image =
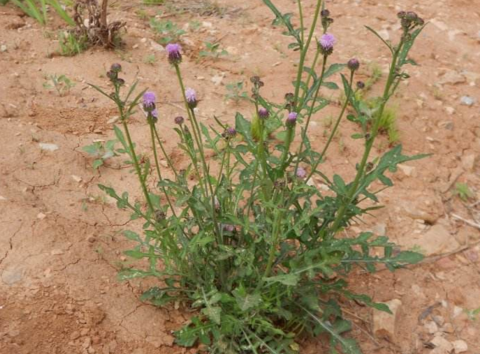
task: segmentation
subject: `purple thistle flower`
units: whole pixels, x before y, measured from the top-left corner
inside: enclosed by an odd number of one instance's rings
[[[174,121],[176,124],[181,125],[184,123],[184,118],[181,116],[179,116],[175,118]]]
[[[188,105],[191,109],[195,108],[197,105],[197,101],[196,94],[195,90],[191,88],[187,88],[185,91],[185,95]]]
[[[167,53],[168,51],[168,56],[169,62],[173,65],[177,65],[181,63],[182,59],[181,51],[181,47],[179,44],[175,43],[171,43],[166,46]]]
[[[259,118],[265,119],[269,117],[269,112],[266,108],[262,107],[260,108],[259,108],[258,112]]]
[[[296,112],[290,112],[286,120],[286,125],[290,127],[293,127],[296,123],[298,115]]]
[[[156,96],[154,92],[148,91],[144,93],[143,98],[143,104],[144,110],[148,112],[152,112],[156,107],[155,103],[156,101]]]
[[[336,43],[336,38],[332,35],[334,34],[326,33],[321,36],[321,37],[318,42],[319,42],[320,47],[324,55],[330,55],[333,51],[334,46]]]
[[[296,174],[297,177],[301,179],[303,179],[307,176],[307,172],[304,168],[300,167],[298,167]]]

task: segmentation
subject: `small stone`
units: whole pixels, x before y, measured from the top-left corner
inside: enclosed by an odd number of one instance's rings
[[[51,255],[62,255],[64,253],[63,250],[57,249],[56,250],[52,250],[51,253]]]
[[[404,165],[406,164],[399,164],[398,167],[406,176],[411,177],[415,177],[416,175],[416,168],[412,166]]]
[[[225,74],[223,71],[221,74],[213,76],[211,80],[214,84],[216,86],[220,85],[224,78],[225,78]]]
[[[78,183],[82,182],[82,177],[74,175],[71,176],[74,181]]]
[[[77,339],[81,336],[79,332],[78,331],[74,331],[70,336],[70,338],[72,341]]]
[[[453,310],[453,318],[455,318],[459,316],[459,315],[463,313],[463,309],[461,307],[455,306]]]
[[[140,47],[138,46],[140,45],[136,44],[132,46],[132,49],[137,49]]]
[[[401,309],[402,303],[399,299],[394,299],[385,303],[391,310],[392,314],[381,311],[374,309],[373,318],[373,325],[374,333],[379,336],[386,338],[392,341],[396,338],[395,334],[396,328],[396,323]]]
[[[39,143],[39,145],[42,150],[49,151],[55,151],[59,149],[58,145],[54,144],[44,143]]]
[[[452,324],[450,323],[446,323],[441,329],[442,332],[447,333],[454,333],[454,328]]]
[[[448,106],[450,107],[445,107],[445,111],[450,115],[453,115],[455,112],[455,108]]]
[[[431,334],[436,334],[434,333],[438,332],[438,328],[437,324],[433,321],[428,321],[424,326],[428,333]]]
[[[445,321],[444,317],[436,315],[435,316],[434,314],[433,319],[438,326],[442,326],[445,322]]]
[[[7,46],[3,44],[3,45],[0,46],[0,52],[2,52],[2,53],[7,51]]]
[[[454,352],[457,354],[467,352],[468,350],[468,345],[465,341],[461,340],[457,340],[453,342],[452,343],[454,348]]]
[[[2,196],[0,196],[0,201],[7,201],[8,199]]]
[[[461,159],[463,168],[467,171],[473,171],[475,167],[476,157],[474,154],[467,154],[469,155],[462,156],[462,158]]]
[[[444,75],[442,79],[440,80],[440,84],[447,84],[454,85],[461,84],[466,82],[466,77],[462,74],[455,71],[447,71]]]
[[[461,104],[468,106],[473,106],[475,102],[475,99],[469,96],[462,96],[461,99]]]
[[[383,29],[381,30],[379,30],[378,33],[380,36],[381,37],[386,41],[390,40],[390,35],[388,31],[389,30]]]
[[[433,338],[430,342],[431,344],[435,346],[435,349],[438,349],[436,353],[443,353],[448,354],[452,352],[454,347],[453,347],[452,343],[451,343],[443,337],[439,335]]]
[[[166,49],[161,45],[152,40],[150,41],[150,45],[152,49],[153,50],[158,52],[162,52],[162,53],[166,51]]]
[[[43,213],[39,213],[37,216],[38,219],[42,220],[46,218],[46,215]]]

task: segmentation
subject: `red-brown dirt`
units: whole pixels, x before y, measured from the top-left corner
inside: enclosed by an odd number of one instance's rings
[[[0,354],[114,353],[118,354],[195,353],[174,345],[172,332],[186,322],[188,316],[175,308],[159,309],[140,302],[139,295],[151,280],[121,283],[116,280],[117,270],[131,262],[122,255],[129,243],[120,235],[121,229],[141,229],[96,187],[99,182],[140,197],[134,176],[115,157],[97,172],[91,168],[92,159],[81,149],[96,139],[113,140],[111,119],[116,115],[113,105],[86,84],[93,83],[108,88],[105,72],[114,61],[122,64],[127,82],[139,79],[139,86],[158,92],[161,116],[159,126],[168,151],[182,162],[171,133],[175,116],[182,113],[180,91],[162,48],[153,44],[154,35],[144,15],[170,19],[181,28],[191,23],[181,41],[187,53],[182,65],[187,85],[196,88],[201,99],[199,111],[202,122],[213,123],[213,116],[231,123],[237,110],[250,117],[252,109],[247,103],[225,100],[226,84],[243,80],[249,92],[248,77],[259,74],[266,84],[264,91],[271,99],[280,100],[291,88],[298,57],[286,48],[290,41],[271,25],[272,15],[260,1],[219,0],[216,7],[206,0],[165,1],[171,5],[145,7],[138,1],[119,1],[111,3],[111,18],[126,21],[125,49],[111,52],[96,47],[71,58],[50,55],[59,47],[54,35],[61,22],[43,28],[10,5],[0,8],[0,71]],[[451,343],[462,340],[468,345],[467,354],[480,354],[480,313],[476,321],[472,311],[480,307],[480,185],[478,160],[480,152],[480,0],[425,0],[421,1],[335,0],[326,3],[336,21],[331,30],[339,40],[331,61],[345,62],[354,55],[362,61],[360,76],[366,79],[372,62],[385,72],[388,59],[386,48],[362,27],[367,24],[396,40],[398,32],[396,13],[403,9],[416,11],[429,22],[412,54],[420,66],[409,68],[410,80],[401,86],[394,100],[398,105],[398,127],[402,144],[407,154],[429,153],[433,156],[404,166],[394,176],[395,187],[379,194],[385,208],[346,231],[350,234],[369,229],[389,235],[400,247],[419,250],[427,255],[424,263],[391,273],[385,270],[371,276],[360,271],[351,277],[352,289],[371,295],[375,301],[402,300],[393,339],[374,333],[374,312],[355,303],[346,303],[346,316],[355,323],[351,335],[359,340],[364,353],[445,353],[429,344],[436,335]],[[358,140],[349,139],[357,127],[345,120],[326,163],[321,166],[324,172],[351,176],[361,153]],[[327,117],[337,111],[335,106],[314,116],[311,132],[315,147],[320,149],[326,141]],[[77,84],[63,97],[43,86],[48,74],[66,75]],[[130,123],[140,151],[148,151],[148,128],[140,115]],[[205,42],[218,41],[230,54],[217,60],[197,58]],[[468,184],[474,195],[464,203],[455,193],[457,182]],[[305,343],[301,353],[312,354],[323,350],[318,340]],[[296,12],[295,1],[275,0],[284,11]],[[43,151],[38,143],[56,144],[59,150]],[[304,0],[306,14],[313,12],[314,0]],[[461,103],[463,95],[474,98],[472,107]],[[375,155],[386,149],[388,142],[384,136]],[[153,65],[145,62],[152,53],[157,59]],[[337,98],[339,92],[325,91],[327,97]],[[199,29],[191,30],[192,21],[199,22]]]

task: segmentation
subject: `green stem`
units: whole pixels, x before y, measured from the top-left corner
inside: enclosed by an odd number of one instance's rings
[[[352,70],[349,83],[349,90],[341,111],[333,129],[329,137],[325,146],[315,164],[313,165],[310,173],[306,179],[307,180],[312,177],[316,170],[318,166],[322,161],[338,129],[340,123],[342,119],[351,98],[352,92],[353,92],[352,87],[354,73]]]
[[[311,67],[312,71],[314,71],[321,53],[319,49],[317,49],[314,59],[314,60]],[[299,107],[303,107],[304,102],[306,97],[308,93],[308,90],[306,90],[302,96]],[[312,76],[311,74],[308,74],[306,84],[306,86],[304,86],[308,89]],[[325,62],[325,58],[324,56],[324,60]],[[323,73],[322,76],[323,78]]]
[[[174,173],[176,178],[178,177],[178,174],[174,166],[165,149],[159,135],[155,125],[153,126],[155,135],[161,149],[167,161],[168,166],[171,168]]]
[[[337,213],[337,215],[331,228],[330,232],[333,236],[337,231],[349,206],[357,192],[357,189],[361,179],[364,174],[365,167],[376,137],[378,133],[379,124],[389,97],[391,96],[391,87],[394,82],[396,76],[397,60],[404,43],[404,36],[402,39],[398,47],[393,56],[388,78],[385,87],[380,108],[372,129],[371,135],[367,141],[365,150],[360,164],[355,178],[351,186],[347,195],[346,201],[342,204]]]
[[[298,151],[298,155],[299,157],[302,152],[302,150],[304,145],[307,138],[307,132],[308,130],[315,105],[317,99],[323,82],[323,78],[326,68],[326,64],[328,56],[324,55],[322,67],[321,74],[317,90],[316,91],[309,112],[306,123],[305,128],[302,135],[301,143],[300,147]],[[297,161],[294,174],[296,175],[299,166],[300,160],[298,157]],[[318,51],[317,54],[319,53]]]
[[[159,179],[160,182],[164,181],[163,180],[159,163],[158,157],[155,140],[155,133],[156,129],[153,120],[149,118],[149,123],[151,134],[152,147],[153,151],[156,169]],[[172,212],[175,217],[177,217],[176,213],[168,193],[167,192],[165,186],[161,186],[162,189]]]
[[[297,76],[294,101],[296,105],[299,97],[300,83],[302,77],[303,69],[307,53],[317,24],[320,12],[322,5],[322,0],[317,0],[317,5],[315,10],[313,22],[311,26],[308,38],[306,44],[301,49],[301,53],[298,71]]]
[[[131,154],[132,159],[134,163],[134,166],[142,187],[143,192],[145,196],[150,211],[152,214],[155,210],[148,192],[145,181],[142,177],[141,171],[137,156],[135,152],[134,147],[128,127],[128,126],[125,119],[122,119],[122,123],[126,134],[127,140]]]
[[[304,41],[304,31],[305,33],[304,26],[304,21],[303,10],[301,0],[297,0],[299,12],[300,21],[301,33],[301,38],[302,44]]]

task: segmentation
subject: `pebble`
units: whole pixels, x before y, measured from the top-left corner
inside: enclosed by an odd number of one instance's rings
[[[461,340],[457,340],[453,342],[452,343],[454,348],[454,352],[457,354],[467,352],[468,350],[468,345],[465,341]]]
[[[445,107],[445,111],[450,115],[453,115],[455,112],[455,108],[448,106],[450,107]]]
[[[443,76],[439,83],[442,84],[447,84],[454,85],[461,84],[466,82],[466,77],[462,74],[458,72],[454,71],[447,71]]]
[[[1,45],[0,48],[0,52],[2,52],[2,53],[7,51],[7,46],[5,45]]]
[[[58,145],[54,144],[44,143],[39,143],[40,148],[41,150],[50,151],[55,151],[59,149]]]
[[[475,102],[475,99],[469,96],[462,96],[461,99],[461,104],[468,106],[473,106]]]
[[[431,334],[436,334],[434,333],[438,332],[438,328],[437,324],[433,321],[428,321],[424,326],[428,333]]]
[[[51,253],[51,255],[62,255],[64,253],[63,250],[57,249],[56,250],[52,250]]]
[[[461,307],[455,306],[453,310],[453,318],[455,318],[459,316],[459,315],[463,313],[463,309]]]
[[[385,303],[391,310],[392,314],[377,310],[374,309],[373,318],[373,325],[374,333],[379,336],[386,338],[393,342],[396,337],[395,335],[396,327],[396,323],[401,309],[402,303],[399,299],[394,299]]]
[[[450,353],[452,352],[454,348],[452,343],[451,343],[446,339],[439,335],[433,338],[430,342],[431,344],[435,346],[436,351],[435,352],[440,354],[441,353],[446,353],[444,354]]]

